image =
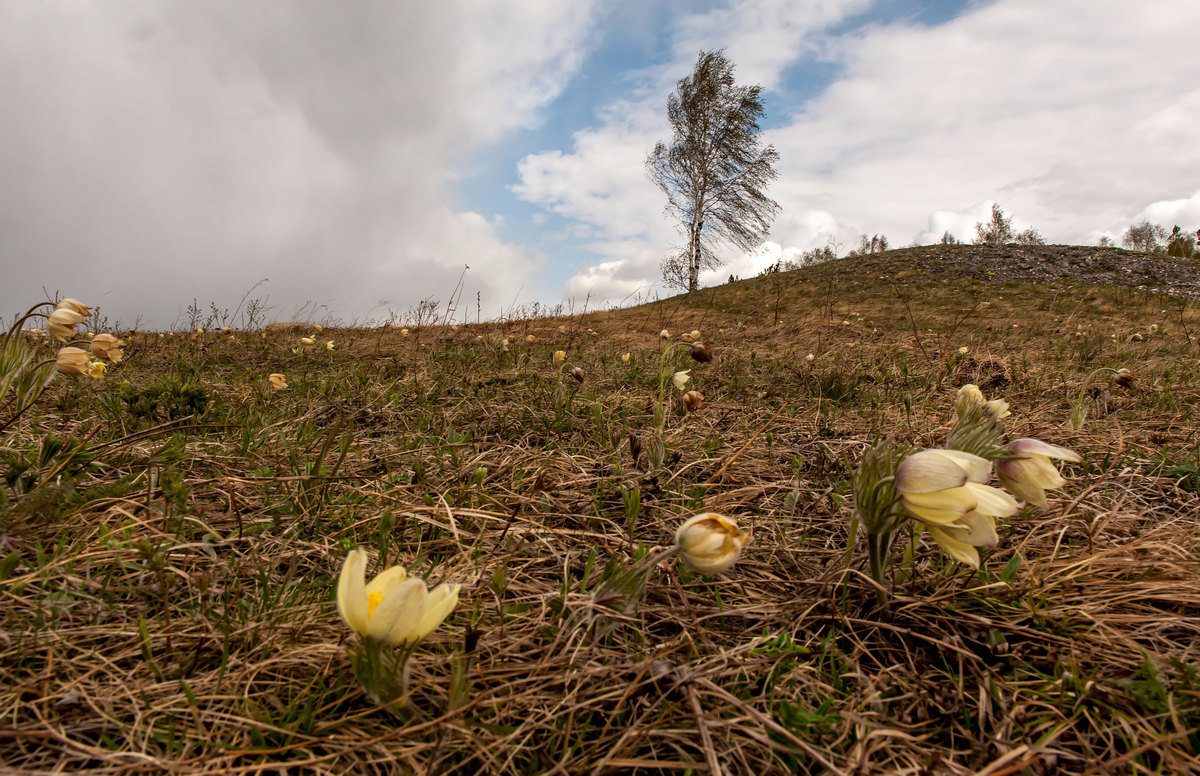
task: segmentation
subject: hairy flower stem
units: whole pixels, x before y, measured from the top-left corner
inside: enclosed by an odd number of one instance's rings
[[[658,402],[655,420],[655,435],[660,439],[662,438],[665,424],[666,409],[665,402],[665,386],[667,379],[666,363],[668,354],[673,350],[680,347],[691,347],[691,343],[677,342],[663,348],[660,358],[659,373],[659,387]]]
[[[402,646],[394,649],[373,639],[363,637],[360,650],[352,657],[355,676],[370,699],[400,719],[406,721],[418,715],[409,702],[409,683],[410,673],[408,662],[416,644]]]
[[[871,576],[878,584],[877,597],[880,607],[886,609],[888,604],[888,598],[884,583],[884,576],[888,563],[888,557],[891,545],[892,534],[888,533],[867,534],[869,560]]]

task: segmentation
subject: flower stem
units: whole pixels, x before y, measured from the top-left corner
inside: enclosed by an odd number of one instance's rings
[[[871,576],[880,586],[877,590],[877,598],[881,607],[886,608],[888,603],[888,598],[884,586],[884,579],[891,542],[892,535],[884,532],[879,534],[868,534],[868,550]]]

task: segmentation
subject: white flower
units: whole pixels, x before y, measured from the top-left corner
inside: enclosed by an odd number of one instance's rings
[[[672,377],[672,381],[675,387],[679,390],[683,390],[690,378],[690,370],[682,370],[674,373]]]
[[[687,520],[676,531],[675,542],[685,563],[693,570],[705,575],[715,575],[727,570],[735,563],[752,536],[749,531],[739,531],[735,520],[716,513],[709,512],[695,515]]]
[[[408,578],[404,567],[394,566],[378,574],[369,583],[365,583],[366,552],[356,548],[348,555],[339,578],[337,589],[337,603],[340,614],[350,627],[364,637],[392,645],[418,642],[435,629],[457,605],[460,586],[443,584],[429,591],[424,580]]]

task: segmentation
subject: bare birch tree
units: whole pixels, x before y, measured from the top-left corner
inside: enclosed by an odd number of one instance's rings
[[[723,240],[747,251],[761,245],[780,206],[765,194],[766,185],[778,176],[773,166],[779,155],[772,146],[761,147],[759,121],[763,115],[760,85],[736,86],[731,63],[721,51],[700,51],[693,73],[678,82],[677,89],[668,99],[668,117],[675,133],[671,144],[658,143],[647,159],[647,176],[668,195],[667,213],[677,220],[686,242],[682,249],[662,261],[663,278],[667,285],[696,291],[700,270],[719,267],[714,245]]]

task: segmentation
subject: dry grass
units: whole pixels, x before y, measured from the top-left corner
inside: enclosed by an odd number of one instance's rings
[[[59,382],[0,448],[8,475],[0,564],[0,762],[8,771],[34,773],[713,773],[1179,773],[1200,771],[1200,497],[1196,317],[1185,305],[1125,289],[1003,284],[946,276],[929,267],[834,264],[787,276],[759,278],[627,311],[459,329],[328,331],[338,350],[293,355],[295,332],[138,338],[104,384]],[[912,578],[895,584],[891,609],[879,612],[862,555],[846,562],[850,462],[884,434],[921,446],[943,443],[957,386],[972,380],[1012,403],[1011,436],[1038,436],[1084,454],[1046,510],[1026,509],[1008,524],[979,574],[953,564],[928,545],[918,549]],[[344,652],[353,638],[332,605],[333,579],[353,544],[437,579],[465,581],[461,606],[412,659],[418,719],[401,726],[359,691]],[[591,629],[591,591],[614,559],[619,565],[669,540],[680,519],[703,508],[728,512],[755,531],[752,547],[728,575],[709,581],[671,563],[655,569],[637,613]],[[633,461],[628,437],[651,432],[660,331],[699,328],[718,346],[716,362],[689,367],[710,405],[698,415],[667,417],[667,471],[654,477]],[[1141,377],[1131,392],[1098,378],[1088,392],[1089,422],[1077,433],[1064,424],[1086,376],[1097,367],[1132,367]],[[563,380],[549,355],[561,347],[588,375],[582,386]],[[81,453],[43,447],[47,435],[86,442]],[[496,331],[513,336],[509,354],[474,339]],[[283,371],[293,387],[271,393],[264,375]]]

